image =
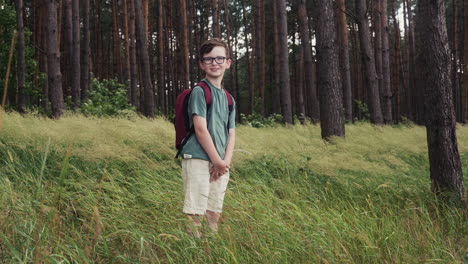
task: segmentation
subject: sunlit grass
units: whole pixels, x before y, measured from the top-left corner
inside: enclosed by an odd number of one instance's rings
[[[312,125],[256,129],[244,126],[239,127],[233,170],[227,194],[220,232],[216,235],[205,235],[200,241],[190,237],[184,232],[185,218],[181,212],[183,195],[179,163],[174,160],[174,125],[163,119],[148,120],[136,117],[132,119],[97,118],[69,115],[59,120],[13,114],[6,114],[0,137],[0,262],[7,263],[311,263],[462,263],[467,260],[467,211],[442,205],[431,195],[425,129],[417,126],[377,127],[365,123],[346,126],[346,139],[336,138],[330,144],[320,140],[320,127]],[[468,179],[468,127],[459,126],[457,132],[465,179]]]

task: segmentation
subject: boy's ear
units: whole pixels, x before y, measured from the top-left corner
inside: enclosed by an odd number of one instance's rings
[[[231,59],[227,59],[226,61],[227,67],[226,65],[226,69],[229,69],[232,63],[232,60]]]

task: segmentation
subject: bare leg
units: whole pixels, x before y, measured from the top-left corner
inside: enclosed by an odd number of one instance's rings
[[[210,228],[213,232],[217,232],[218,230],[218,223],[220,215],[221,214],[208,210],[206,211],[206,215],[208,222],[208,224]]]

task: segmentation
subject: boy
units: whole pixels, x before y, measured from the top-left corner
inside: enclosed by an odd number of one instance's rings
[[[187,214],[191,224],[188,230],[194,237],[200,237],[201,220],[205,214],[210,228],[215,233],[218,228],[218,222],[222,208],[225,193],[229,179],[229,170],[235,142],[235,103],[233,99],[232,111],[229,111],[227,96],[222,86],[222,82],[225,71],[231,64],[229,48],[226,43],[219,39],[211,39],[201,46],[199,54],[199,66],[206,74],[204,81],[209,85],[212,96],[212,103],[208,110],[203,89],[199,86],[195,87],[191,93],[188,106],[189,116],[191,116],[190,125],[193,125],[195,132],[187,141],[181,151],[182,160],[182,173],[184,184],[184,191],[185,195],[183,212]]]

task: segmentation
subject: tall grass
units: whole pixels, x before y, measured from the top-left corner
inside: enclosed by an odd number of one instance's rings
[[[462,263],[467,260],[467,213],[461,209],[444,206],[431,194],[425,130],[421,127],[377,127],[367,124],[348,125],[346,139],[336,138],[330,144],[320,140],[320,128],[314,125],[256,129],[242,126],[237,129],[238,138],[230,184],[227,193],[220,231],[215,235],[207,233],[199,240],[185,234],[186,218],[181,212],[183,195],[179,161],[174,160],[173,125],[164,119],[148,120],[144,119],[88,118],[72,115],[56,120],[7,113],[0,135],[0,263]],[[465,181],[468,177],[468,127],[459,126],[457,131]]]

